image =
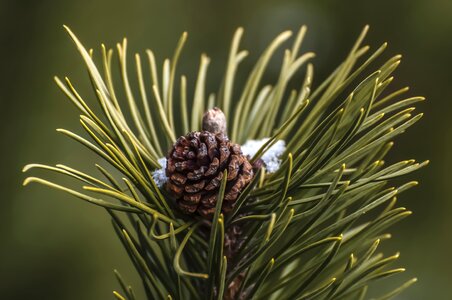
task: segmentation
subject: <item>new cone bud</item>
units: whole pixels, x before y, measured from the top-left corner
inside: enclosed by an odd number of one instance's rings
[[[215,108],[210,109],[203,115],[202,126],[203,131],[207,131],[216,134],[223,134],[227,136],[227,125],[226,118],[222,110],[217,107],[213,107]]]
[[[226,119],[221,109],[215,108],[207,111],[203,118],[203,132],[191,132],[184,136],[179,137],[168,154],[166,170],[166,174],[169,179],[166,186],[177,199],[177,203],[181,211],[187,214],[197,213],[206,218],[210,219],[214,214],[224,170],[227,170],[227,182],[222,207],[222,212],[227,213],[232,209],[239,195],[242,191],[253,178],[253,168],[246,156],[242,154],[240,146],[230,141],[226,134]]]

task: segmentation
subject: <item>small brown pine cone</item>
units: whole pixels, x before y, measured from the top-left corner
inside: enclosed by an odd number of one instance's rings
[[[244,241],[243,236],[243,231],[241,226],[233,224],[226,229],[224,241],[224,255],[227,257],[228,261],[232,260],[240,249],[243,244]]]
[[[211,218],[214,213],[219,189],[223,178],[223,171],[227,168],[227,183],[221,211],[225,214],[232,209],[239,195],[253,177],[253,169],[247,158],[241,152],[240,145],[232,143],[223,133],[216,134],[206,131],[192,132],[179,138],[168,153],[166,171],[168,179],[166,186],[176,197],[178,206],[184,213],[191,214],[196,212],[206,218]]]

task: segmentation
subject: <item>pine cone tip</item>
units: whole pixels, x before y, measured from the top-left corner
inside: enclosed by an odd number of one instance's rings
[[[225,115],[221,109],[217,107],[215,107],[211,109],[204,113],[202,121],[202,127],[203,131],[208,131],[215,134],[221,133],[222,134],[227,135],[227,124]]]

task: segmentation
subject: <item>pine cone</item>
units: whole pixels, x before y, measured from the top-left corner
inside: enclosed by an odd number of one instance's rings
[[[239,225],[233,224],[226,229],[224,241],[224,254],[228,259],[228,261],[231,261],[235,256],[240,249],[243,244],[244,241],[243,236],[243,231],[241,226]]]
[[[240,193],[253,178],[252,166],[241,152],[240,145],[230,142],[226,135],[220,133],[216,134],[206,131],[192,132],[179,138],[169,152],[167,159],[166,174],[169,179],[166,186],[176,196],[178,206],[184,213],[191,214],[197,212],[208,219],[214,214],[218,193],[223,175],[223,171],[227,168],[227,183],[222,208],[222,212],[227,213],[232,209]]]

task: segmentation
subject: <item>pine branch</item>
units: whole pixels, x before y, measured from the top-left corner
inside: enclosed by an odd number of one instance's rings
[[[300,29],[291,48],[285,50],[278,79],[272,85],[261,82],[269,61],[293,33],[287,31],[278,36],[264,51],[247,78],[243,89],[235,95],[234,88],[239,65],[249,52],[239,49],[244,29],[239,28],[233,38],[224,78],[218,93],[206,98],[206,81],[209,58],[202,54],[193,97],[187,96],[187,78],[181,75],[179,98],[174,93],[178,80],[177,64],[188,35],[184,32],[171,59],[164,60],[162,74],[158,73],[153,52],[146,50],[152,84],[147,85],[140,55],[135,53],[136,77],[139,95],[134,95],[134,80],[129,76],[127,61],[127,39],[117,46],[121,78],[125,99],[119,99],[112,72],[113,50],[102,45],[100,70],[96,65],[93,51],[87,51],[70,29],[65,26],[89,72],[100,114],[76,90],[70,80],[55,78],[56,84],[81,113],[80,123],[92,140],[63,129],[58,131],[93,151],[108,165],[121,173],[122,178],[116,178],[100,160],[95,164],[101,176],[96,176],[59,164],[54,167],[40,164],[29,164],[23,172],[38,168],[68,176],[81,183],[80,189],[76,190],[36,177],[26,178],[24,185],[35,182],[66,192],[88,202],[104,207],[112,218],[113,227],[141,278],[148,299],[364,299],[369,285],[376,281],[404,272],[404,268],[390,267],[400,255],[385,256],[378,252],[378,245],[391,236],[386,232],[390,226],[412,213],[397,204],[398,195],[418,184],[411,181],[394,188],[392,181],[419,169],[429,163],[408,160],[386,165],[384,158],[393,145],[393,140],[422,118],[422,114],[412,114],[416,103],[423,101],[423,97],[402,98],[408,88],[387,92],[393,80],[392,75],[400,63],[400,56],[391,57],[374,71],[370,70],[387,47],[385,43],[361,63],[370,47],[361,45],[368,29],[364,28],[347,57],[325,81],[313,89],[313,65],[309,62],[314,53],[299,54],[306,31],[305,26]],[[178,209],[174,197],[156,182],[153,173],[162,167],[159,161],[178,136],[200,129],[203,112],[216,105],[225,112],[229,127],[231,140],[242,144],[250,139],[268,138],[250,161],[256,164],[279,139],[287,144],[279,170],[273,173],[266,172],[265,166],[258,169],[252,181],[241,192],[231,212],[223,214],[222,209],[227,184],[225,171],[218,193],[215,212],[211,221],[196,215],[187,216]],[[117,299],[135,300],[134,291],[115,270],[122,292],[112,292]],[[389,300],[417,280],[413,279],[380,298]],[[294,74],[305,74],[301,86],[292,89]],[[231,241],[239,246],[231,255],[225,248]],[[132,116],[132,123],[125,118],[126,111]]]

